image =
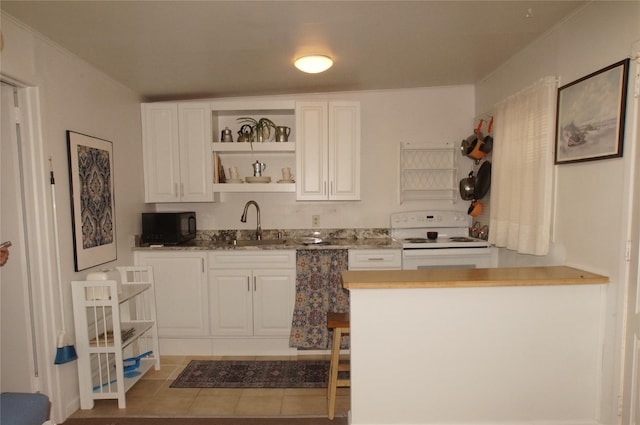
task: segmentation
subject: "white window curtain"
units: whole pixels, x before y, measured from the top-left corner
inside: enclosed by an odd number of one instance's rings
[[[555,77],[546,77],[531,86],[511,96],[497,104],[494,111],[494,144],[492,158],[492,178],[489,241],[499,247],[503,247],[525,254],[546,255],[549,249],[552,207],[553,157],[555,112],[557,81]]]

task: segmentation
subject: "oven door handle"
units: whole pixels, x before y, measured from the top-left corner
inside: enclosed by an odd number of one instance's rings
[[[486,249],[490,247],[471,247],[467,248],[451,248],[429,249],[403,249],[402,254],[403,258],[423,258],[428,257],[449,256],[447,257],[456,256],[480,256],[491,255],[491,250]]]

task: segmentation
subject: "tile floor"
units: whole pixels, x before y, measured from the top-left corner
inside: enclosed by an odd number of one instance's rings
[[[78,410],[71,417],[150,416],[281,416],[296,416],[319,417],[327,415],[326,388],[310,389],[196,389],[170,388],[171,383],[192,359],[245,360],[255,359],[270,360],[294,359],[297,357],[227,357],[161,356],[161,367],[159,371],[151,370],[133,387],[127,392],[125,409],[118,409],[117,400],[96,400],[94,408],[89,410]],[[350,388],[338,388],[336,402],[336,416],[346,416],[350,406]],[[314,358],[305,355],[305,359]]]

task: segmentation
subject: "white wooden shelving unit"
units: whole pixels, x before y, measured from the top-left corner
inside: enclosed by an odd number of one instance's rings
[[[131,267],[118,267],[120,282],[113,280],[72,281],[72,292],[78,360],[78,369],[81,409],[92,409],[96,399],[117,399],[119,408],[126,408],[125,393],[152,367],[159,371],[160,366],[155,306],[153,269],[148,266],[133,266]]]
[[[409,201],[436,200],[449,200],[453,203],[457,198],[458,187],[456,186],[457,172],[457,149],[450,144],[438,145],[401,143],[400,148],[400,204]]]

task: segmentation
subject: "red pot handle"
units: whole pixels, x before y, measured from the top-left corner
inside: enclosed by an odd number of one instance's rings
[[[490,119],[487,129],[487,134],[490,134],[491,132],[494,119],[492,115],[492,117]]]
[[[484,120],[482,119],[480,119],[477,127],[475,133],[479,135],[481,132],[481,131],[483,124]]]

